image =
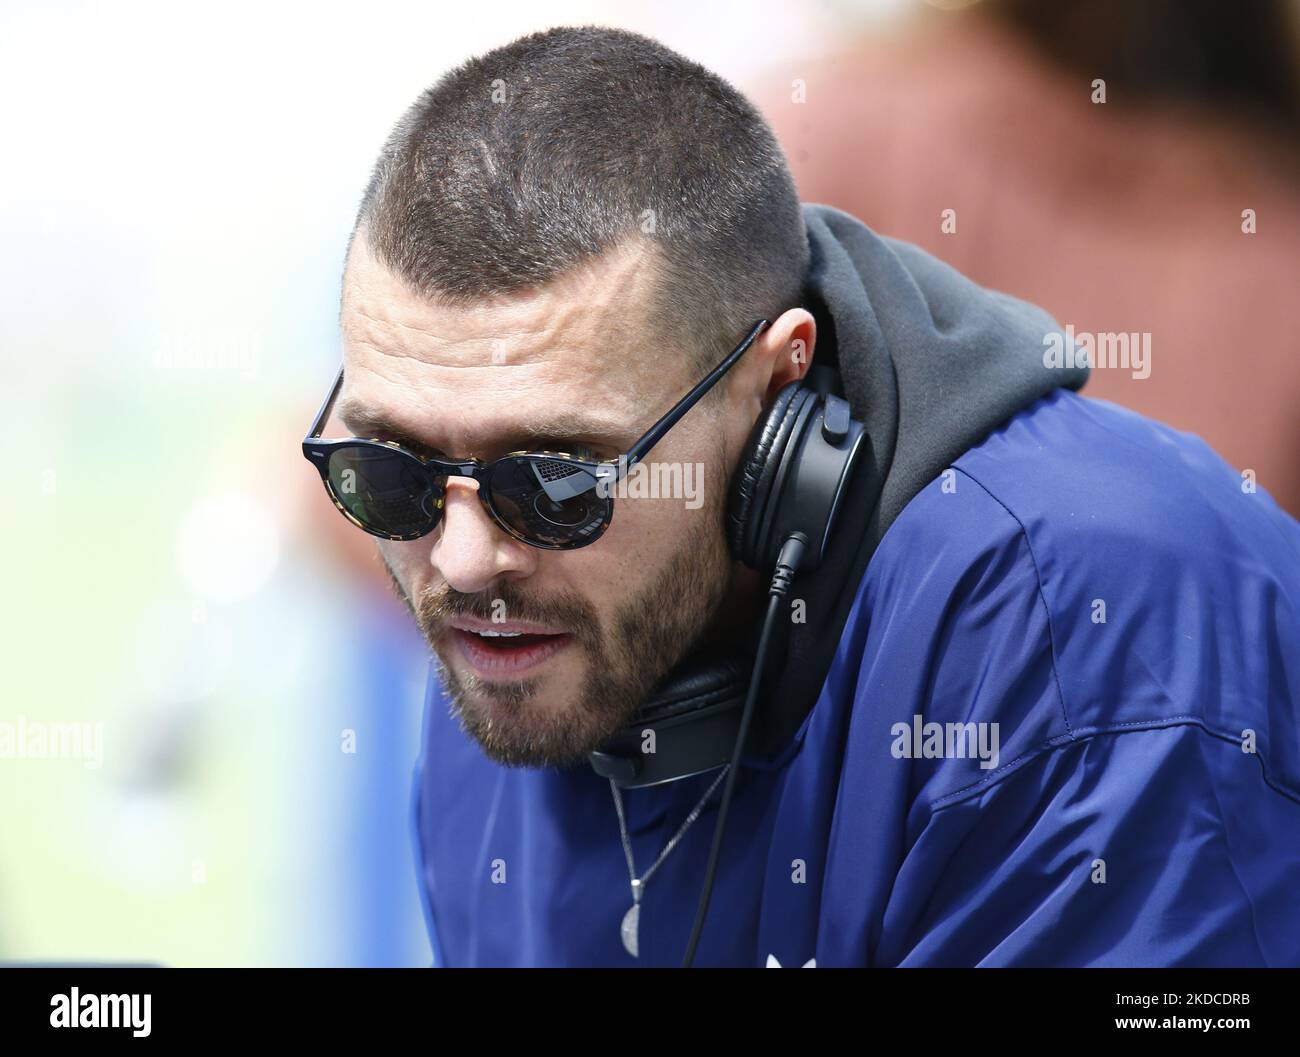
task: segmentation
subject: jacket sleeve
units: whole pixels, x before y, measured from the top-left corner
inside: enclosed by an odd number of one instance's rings
[[[908,922],[891,957],[900,965],[1070,966],[1268,966],[1300,964],[1300,852],[1300,805],[1266,785],[1256,759],[1192,723],[1096,735],[1038,755],[1004,780],[979,793],[939,805],[909,853],[898,878],[896,912]]]
[[[866,934],[841,940],[832,926],[823,936],[828,961],[909,966],[1099,966],[1300,965],[1300,801],[1270,783],[1258,757],[1175,708],[1144,721],[1072,725],[1056,667],[1052,624],[1023,526],[997,501],[963,479],[958,495],[942,496],[930,487],[882,545],[870,589],[871,614],[848,739],[841,797],[856,796],[838,822],[825,910],[835,927],[849,921],[846,908],[865,883],[885,893]],[[880,751],[889,738],[905,724],[998,724],[998,755],[990,761],[922,753],[901,759]],[[1119,683],[1104,690],[1119,697],[1142,689]]]

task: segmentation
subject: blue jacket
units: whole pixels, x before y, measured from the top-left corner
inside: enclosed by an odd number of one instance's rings
[[[1114,406],[1056,387],[989,429],[901,501],[858,579],[848,584],[847,609],[810,710],[784,750],[742,765],[697,966],[1300,965],[1300,525],[1198,440]],[[421,889],[438,966],[673,966],[681,961],[699,897],[719,793],[649,881],[641,904],[639,959],[623,951],[618,926],[632,899],[611,788],[590,769],[528,770],[497,767],[458,728],[431,674],[413,801]],[[651,864],[717,775],[622,792],[638,875]]]
[[[786,758],[741,772],[697,965],[788,966],[995,965],[1300,965],[1300,526],[1198,441],[1108,404],[1061,391],[1030,406],[918,493],[890,528],[867,569],[822,692]],[[423,888],[438,965],[676,965],[686,947],[716,813],[707,809],[648,883],[642,904],[639,960],[623,952],[618,925],[631,900],[611,790],[592,772],[500,769],[457,729],[431,679],[415,802]],[[623,793],[638,873],[651,863],[713,779],[705,776]],[[898,722],[913,728],[917,714],[927,723],[998,722],[998,758],[899,758]],[[505,865],[505,883],[493,882],[493,861]]]

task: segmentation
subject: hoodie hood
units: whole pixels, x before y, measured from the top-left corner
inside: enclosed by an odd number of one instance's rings
[[[820,693],[865,569],[882,537],[909,501],[954,460],[1024,408],[1059,387],[1079,390],[1089,376],[1087,367],[1048,367],[1044,362],[1047,335],[1063,333],[1057,322],[1041,308],[981,287],[913,245],[878,235],[851,215],[826,205],[803,205],[811,255],[803,302],[818,322],[813,362],[834,369],[855,417],[865,424],[866,447],[844,497],[823,565],[794,584],[794,593],[806,602],[806,623],[791,625],[783,664],[765,696],[769,703],[755,719],[755,748],[759,756],[771,755],[794,735]]]

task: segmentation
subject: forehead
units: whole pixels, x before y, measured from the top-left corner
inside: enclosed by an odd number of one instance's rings
[[[566,419],[580,412],[582,418],[626,431],[649,424],[686,387],[686,356],[652,342],[646,322],[654,271],[645,248],[629,243],[541,288],[482,301],[471,306],[447,306],[422,297],[374,257],[361,234],[357,234],[345,274],[340,318],[346,376],[339,407],[372,409],[408,431],[435,423],[440,437],[462,450],[513,426],[543,422],[549,410]]]

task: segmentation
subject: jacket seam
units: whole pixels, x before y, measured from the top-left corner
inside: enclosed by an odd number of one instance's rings
[[[1255,906],[1249,891],[1244,883],[1233,859],[1233,851],[1225,815],[1212,775],[1207,775],[1206,785],[1214,801],[1218,814],[1224,847],[1224,856],[1227,861],[1229,869],[1241,892],[1243,898],[1249,910],[1253,936],[1262,961],[1267,965],[1268,961],[1260,936]]]
[[[1023,523],[1005,503],[967,470],[960,466],[954,465],[954,469],[963,474],[992,500],[999,505],[1016,524],[1024,541],[1034,573],[1038,596],[1043,609],[1047,627],[1048,644],[1051,653],[1053,682],[1055,686],[1068,739],[1074,741],[1075,735],[1068,714],[1059,672],[1059,656],[1056,646],[1054,629],[1051,610],[1047,602],[1043,585],[1041,571],[1031,541]]]
[[[1051,752],[1103,736],[1187,726],[1193,727],[1210,736],[1239,748],[1241,744],[1240,738],[1229,733],[1215,729],[1205,722],[1202,717],[1190,714],[1182,714],[1158,718],[1109,724],[1095,729],[1084,729],[1070,736],[1061,735],[1047,740],[1020,755],[987,776],[957,790],[931,801],[927,805],[932,813],[942,810],[983,793],[1026,764]],[[1257,752],[1249,754],[1254,756],[1261,772],[1261,778],[1267,787],[1286,798],[1300,804],[1300,791],[1293,791],[1271,777],[1261,755]]]

